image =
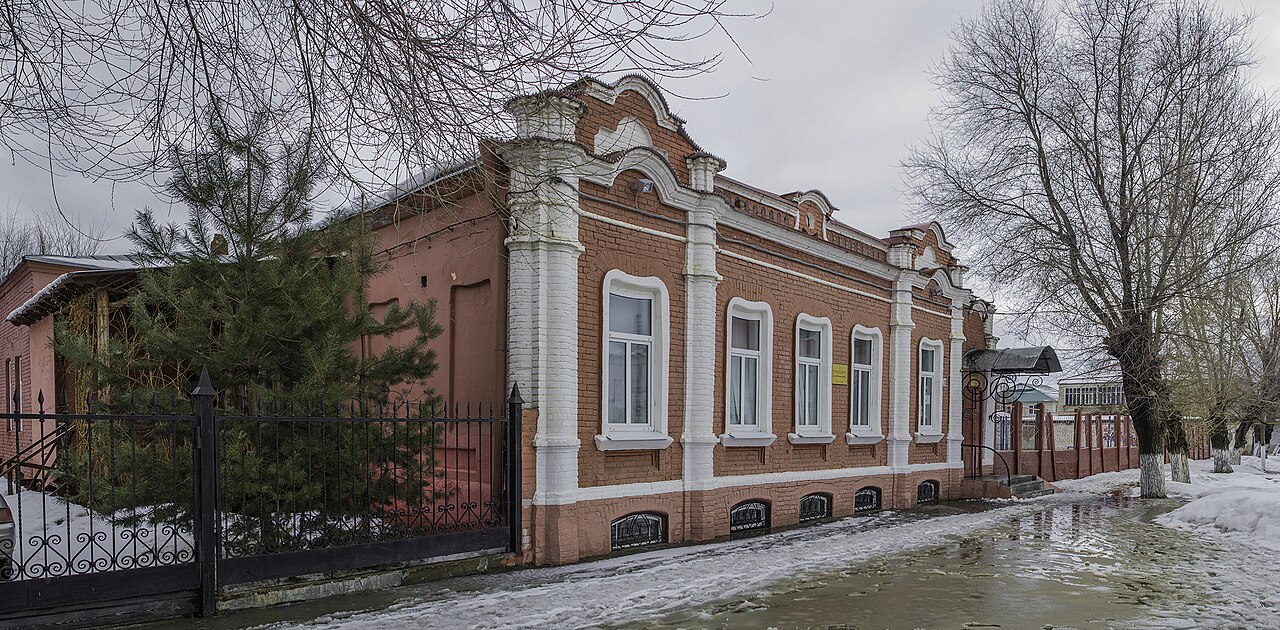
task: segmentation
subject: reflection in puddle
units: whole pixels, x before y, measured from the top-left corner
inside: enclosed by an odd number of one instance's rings
[[[1197,587],[1167,568],[1181,566],[1204,551],[1203,542],[1194,537],[1172,536],[1150,519],[1174,506],[1172,502],[1141,502],[1122,495],[1083,503],[1064,503],[969,536],[944,539],[939,547],[884,558],[817,575],[797,576],[750,598],[738,598],[670,616],[645,627],[881,628],[1105,628],[1147,616],[1151,606],[1196,596]]]

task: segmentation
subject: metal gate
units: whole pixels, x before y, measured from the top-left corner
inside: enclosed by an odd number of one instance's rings
[[[218,586],[472,553],[498,552],[520,548],[520,396],[516,387],[504,405],[474,406],[380,402],[315,405],[250,403],[217,397],[205,373],[190,399],[134,401],[120,414],[87,402],[84,413],[46,412],[43,393],[35,400],[36,413],[0,413],[13,447],[0,467],[10,518],[0,518],[0,625],[86,625],[216,612]]]

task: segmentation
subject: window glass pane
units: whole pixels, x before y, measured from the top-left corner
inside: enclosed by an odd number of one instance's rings
[[[743,365],[742,374],[742,424],[749,425],[755,425],[757,421],[757,391],[758,387],[757,378],[757,358],[742,358]]]
[[[855,364],[866,365],[871,365],[872,341],[868,339],[854,339],[854,345],[853,360]]]
[[[854,424],[869,425],[870,393],[870,372],[863,370],[855,370],[853,376],[853,398]]]
[[[631,396],[632,414],[631,423],[636,424],[647,424],[649,413],[649,345],[642,343],[631,343],[630,347],[631,355]]]
[[[799,331],[799,352],[801,357],[817,359],[821,357],[821,335],[820,331],[801,328]]]
[[[808,415],[809,424],[815,426],[818,424],[818,367],[811,365],[806,367],[807,378],[809,382],[807,403],[808,405]]]
[[[933,389],[931,377],[923,377],[921,380],[921,389],[920,393],[921,399],[921,415],[920,424],[926,426],[932,426],[933,412]]]
[[[760,320],[747,319],[736,317],[731,317],[731,333],[732,347],[735,348],[758,351],[760,348]]]
[[[651,335],[652,300],[627,297],[610,293],[609,313],[609,331],[614,332],[642,335]]]
[[[921,364],[920,368],[922,372],[934,372],[934,350],[930,349],[922,349],[921,354]]]
[[[608,376],[608,422],[613,423],[626,423],[626,397],[627,393],[626,380],[626,344],[619,342],[609,342]]]
[[[733,356],[730,360],[729,391],[729,424],[742,424],[742,394],[741,369],[743,357]]]

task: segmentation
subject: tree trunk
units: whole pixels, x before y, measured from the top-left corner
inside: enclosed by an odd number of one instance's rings
[[[1140,320],[1129,322],[1128,326],[1107,336],[1105,343],[1109,351],[1118,361],[1123,376],[1123,387],[1133,426],[1139,440],[1141,497],[1146,498],[1167,498],[1164,471],[1164,452],[1167,427],[1164,421],[1164,402],[1167,398],[1167,387],[1164,382],[1154,348],[1156,341],[1150,331],[1150,322]]]
[[[1191,484],[1189,465],[1189,444],[1184,425],[1180,413],[1172,412],[1167,415],[1167,446],[1170,458],[1172,481]]]
[[[1231,432],[1224,421],[1216,420],[1212,422],[1213,430],[1210,437],[1211,446],[1214,463],[1214,473],[1229,473],[1233,472],[1231,461],[1233,450],[1231,446]]]

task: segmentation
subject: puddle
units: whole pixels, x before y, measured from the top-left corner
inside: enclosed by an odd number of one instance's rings
[[[1174,537],[1150,520],[1177,505],[1172,502],[1142,502],[1122,495],[1089,502],[1059,505],[974,534],[946,539],[940,547],[849,566],[840,570],[792,579],[751,597],[739,597],[625,628],[838,628],[843,629],[908,628],[1109,628],[1146,617],[1151,609],[1194,595],[1195,587],[1163,568],[1180,566],[1203,551],[1203,545],[1191,538]],[[937,510],[957,508],[938,505]]]

